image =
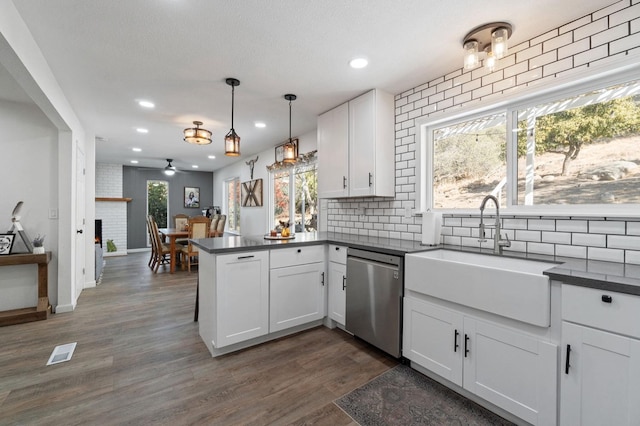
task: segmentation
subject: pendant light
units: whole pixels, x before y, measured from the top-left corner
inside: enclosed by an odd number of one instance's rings
[[[239,87],[240,81],[234,78],[227,78],[225,83],[232,87],[232,101],[231,124],[231,128],[225,137],[225,155],[230,156],[240,156],[240,138],[235,131],[234,126],[234,90],[237,85]]]
[[[291,132],[291,115],[292,101],[296,100],[297,96],[293,94],[285,94],[284,98],[289,101],[289,138],[287,142],[283,146],[283,163],[295,163],[297,160],[297,150],[295,145],[292,139]]]
[[[208,130],[200,127],[203,123],[199,121],[192,121],[195,126],[194,128],[188,128],[183,130],[184,137],[184,141],[192,144],[203,145],[210,144],[212,141],[211,137],[212,133]]]

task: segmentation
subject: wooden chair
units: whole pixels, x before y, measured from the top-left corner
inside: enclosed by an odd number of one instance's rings
[[[189,216],[185,214],[177,214],[173,216],[174,226],[174,228],[178,230],[184,230],[188,226]],[[187,239],[178,239],[177,238],[176,243],[181,244],[187,244]]]
[[[158,269],[161,264],[169,264],[171,252],[170,247],[162,242],[155,219],[151,216],[149,216],[151,225],[152,252],[153,254],[154,260],[152,263],[151,267],[156,274]]]
[[[215,236],[216,228],[217,230],[217,225],[220,219],[221,214],[215,214],[211,216],[210,232],[211,236]]]
[[[196,216],[189,219],[189,240],[194,239],[207,238],[209,235],[210,224],[211,220],[205,216]],[[198,265],[198,249],[190,241],[181,249],[182,263],[182,269],[188,268],[188,271],[191,272],[191,265]]]
[[[222,214],[219,218],[216,225],[215,232],[212,233],[212,236],[221,236],[223,235],[226,222],[226,215]]]
[[[148,264],[149,267],[152,268],[152,262],[154,261],[155,257],[155,244],[153,234],[153,229],[151,221],[152,217],[148,214],[146,217],[146,224],[149,236],[149,238],[151,246],[151,253],[150,258]]]

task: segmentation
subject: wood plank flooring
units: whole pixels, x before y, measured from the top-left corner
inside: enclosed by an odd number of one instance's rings
[[[397,364],[396,360],[341,331],[321,327],[218,358],[212,358],[198,334],[198,326],[193,320],[196,274],[179,271],[172,276],[165,265],[154,275],[147,265],[148,253],[138,253],[120,257],[108,257],[100,286],[83,290],[75,312],[51,315],[46,321],[0,327],[0,425],[142,425],[147,424],[196,425],[353,425],[352,419],[333,404],[335,399],[362,385]],[[45,366],[54,346],[77,341],[77,347],[71,361],[51,366]]]

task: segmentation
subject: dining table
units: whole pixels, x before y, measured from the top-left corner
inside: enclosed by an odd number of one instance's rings
[[[158,228],[158,231],[162,237],[164,241],[169,240],[170,254],[170,273],[175,273],[176,261],[176,240],[179,239],[189,238],[189,233],[188,229],[168,228]],[[210,231],[209,237],[220,237],[224,233],[217,231]]]

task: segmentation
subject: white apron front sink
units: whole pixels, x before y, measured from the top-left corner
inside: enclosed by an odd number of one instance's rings
[[[431,251],[409,254],[405,258],[405,288],[409,290],[538,326],[546,327],[550,326],[550,280],[542,272],[558,265],[554,263],[450,250],[440,249]]]

